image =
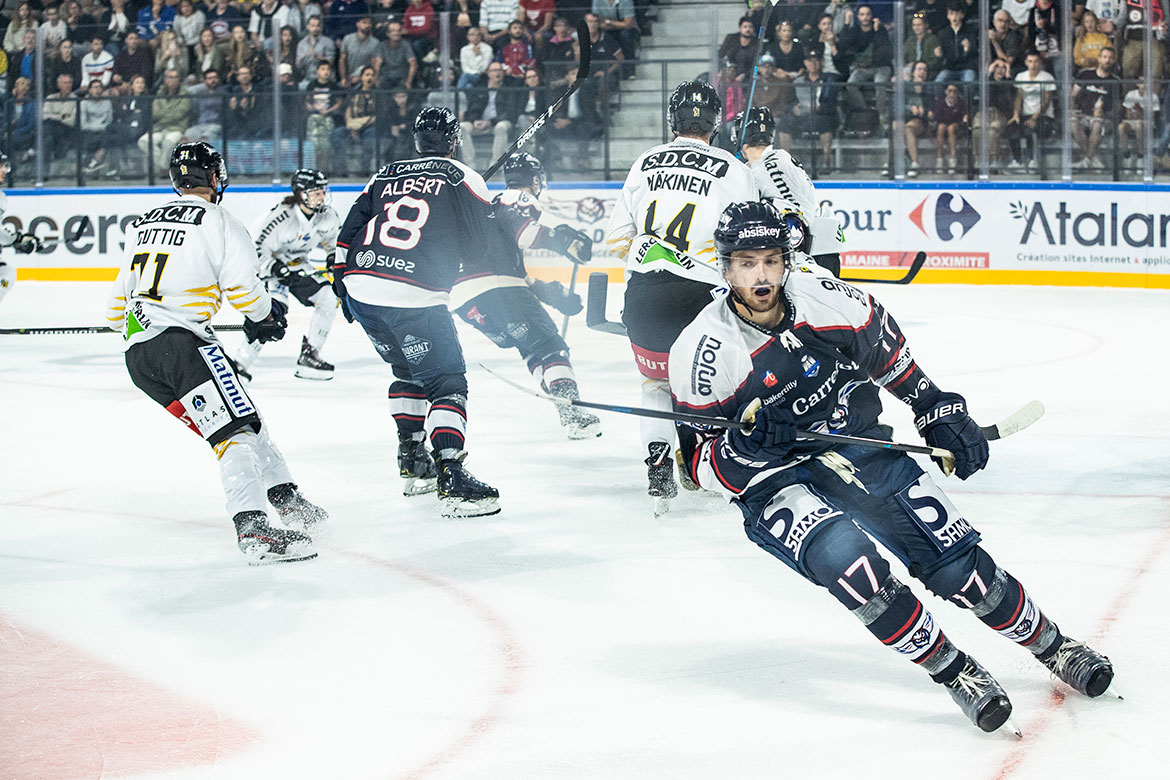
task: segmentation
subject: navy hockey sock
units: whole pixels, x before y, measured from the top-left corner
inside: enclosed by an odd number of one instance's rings
[[[924,668],[936,682],[947,682],[953,679],[962,668],[966,656],[957,650],[937,625],[932,615],[921,602],[903,583],[890,574],[875,595],[852,611],[880,641]]]
[[[995,631],[1026,648],[1043,660],[1059,647],[1061,635],[1056,624],[1049,620],[1035,604],[1020,582],[1009,573],[997,567],[983,600],[972,606],[972,612]]]
[[[426,420],[426,426],[434,452],[439,453],[445,451],[462,451],[465,447],[465,435],[467,418],[466,411],[466,398],[459,395],[448,395],[436,399],[431,405]]]
[[[408,434],[422,433],[424,429],[424,424],[428,410],[428,404],[425,391],[421,386],[407,381],[397,380],[390,385],[388,392],[390,411],[395,421],[399,434]]]

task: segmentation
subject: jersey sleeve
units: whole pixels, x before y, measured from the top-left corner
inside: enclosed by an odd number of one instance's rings
[[[354,201],[339,231],[336,242],[338,250],[334,265],[334,275],[336,279],[345,274],[346,269],[347,254],[358,233],[362,230],[373,216],[373,208],[372,189],[374,178],[372,178]]]
[[[278,253],[282,243],[282,223],[288,219],[287,211],[279,204],[267,213],[256,227],[256,235],[254,244],[260,275],[266,276],[270,274],[273,263],[278,259]]]
[[[534,248],[544,230],[540,224],[541,210],[535,200],[525,193],[515,193],[515,197],[505,197],[512,193],[505,192],[493,199],[493,212],[501,230],[511,237],[521,249]]]
[[[128,264],[123,261],[119,267],[117,276],[111,288],[107,298],[106,313],[107,326],[116,331],[124,331],[126,309],[130,295],[128,280]]]
[[[639,233],[635,220],[633,198],[640,174],[639,166],[636,162],[628,174],[624,185],[617,199],[606,234],[606,248],[615,257],[624,261],[629,252],[633,239]]]
[[[328,207],[324,214],[323,237],[320,243],[320,248],[328,254],[336,252],[337,246],[337,239],[340,226],[340,218],[337,212],[332,207]]]
[[[225,211],[220,210],[224,225],[223,231],[224,241],[222,260],[218,275],[219,285],[230,304],[250,320],[257,322],[266,319],[271,311],[271,297],[257,275],[257,258],[252,238],[242,223]]]

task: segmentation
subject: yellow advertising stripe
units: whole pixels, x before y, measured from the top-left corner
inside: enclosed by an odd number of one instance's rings
[[[33,267],[17,267],[17,279],[28,281],[112,281],[117,278],[118,268],[110,268],[60,267],[55,268]]]

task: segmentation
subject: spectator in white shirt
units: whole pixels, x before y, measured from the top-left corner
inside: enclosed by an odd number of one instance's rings
[[[109,86],[111,82],[114,58],[105,50],[103,38],[95,35],[90,42],[90,50],[81,60],[81,64],[83,83],[89,84],[94,80],[99,80],[104,88]]]
[[[483,33],[480,27],[470,27],[467,34],[468,42],[460,51],[460,60],[462,73],[456,86],[461,90],[477,86],[493,58],[493,51],[491,46],[483,42]]]

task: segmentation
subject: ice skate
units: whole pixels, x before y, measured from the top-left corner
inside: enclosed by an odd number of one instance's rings
[[[304,532],[309,532],[328,519],[328,513],[322,508],[308,501],[299,491],[294,483],[286,483],[270,488],[267,492],[269,502],[276,508],[282,521],[289,527]]]
[[[284,562],[292,562],[312,559],[317,556],[310,538],[301,532],[273,527],[269,525],[267,515],[259,511],[239,512],[233,519],[237,532],[239,546],[250,566]]]
[[[648,447],[649,455],[645,460],[648,470],[648,493],[654,500],[654,517],[662,516],[668,512],[670,499],[676,497],[678,488],[673,475],[675,467],[671,453],[671,446],[665,442],[652,442]]]
[[[407,434],[399,438],[398,459],[400,474],[404,479],[403,495],[408,497],[429,493],[436,490],[437,473],[434,461],[423,440],[415,440]]]
[[[1091,698],[1097,697],[1106,692],[1112,681],[1114,674],[1112,665],[1108,658],[1100,654],[1085,644],[1065,636],[1056,650],[1046,659],[1038,659],[1058,678],[1079,692]]]
[[[441,507],[441,514],[446,517],[476,517],[496,514],[500,511],[498,490],[480,481],[464,468],[463,463],[467,453],[461,451],[451,457],[441,458],[438,462],[437,489]]]
[[[294,375],[299,378],[317,380],[328,380],[333,378],[334,365],[321,359],[317,350],[309,344],[308,339],[303,337],[301,352],[297,362],[297,367]]]
[[[600,437],[602,433],[600,425],[600,419],[596,416],[576,407],[565,404],[558,404],[557,409],[561,424],[567,437],[571,440],[579,440]],[[575,382],[564,379],[559,381],[554,381],[548,390],[550,396],[575,400],[579,398],[579,392]]]
[[[961,670],[954,680],[943,683],[952,698],[972,722],[985,732],[994,732],[1009,721],[1012,710],[1012,706],[1004,690],[994,678],[974,659],[968,655]],[[1019,736],[1019,731],[1011,724],[1009,727]]]

